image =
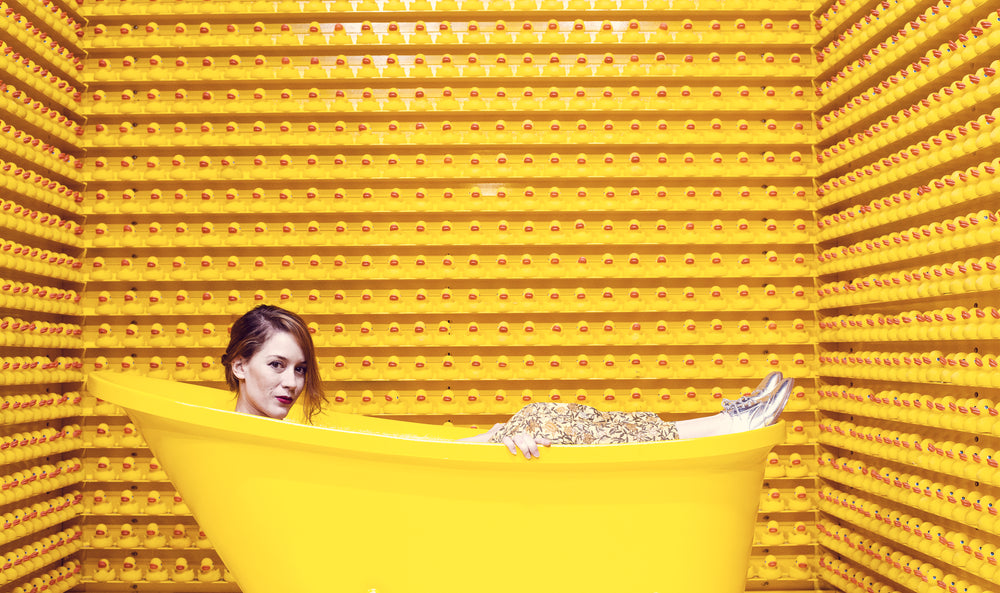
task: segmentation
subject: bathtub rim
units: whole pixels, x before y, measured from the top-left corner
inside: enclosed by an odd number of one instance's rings
[[[95,371],[87,374],[85,388],[94,395],[124,409],[169,420],[175,423],[204,427],[232,435],[235,440],[251,439],[255,442],[282,443],[286,448],[310,447],[351,452],[362,455],[381,455],[419,460],[442,460],[451,462],[506,463],[524,461],[521,455],[500,454],[501,444],[457,442],[453,439],[481,432],[465,429],[448,429],[455,434],[453,438],[391,432],[372,432],[348,427],[314,426],[247,415],[228,410],[185,402],[163,395],[162,390],[150,389],[149,385],[183,385],[185,391],[204,392],[208,395],[230,392],[212,387],[113,371]],[[771,426],[747,432],[685,440],[609,445],[568,445],[543,448],[539,459],[532,460],[537,465],[580,465],[694,461],[772,447],[785,441],[785,422],[781,420]],[[418,431],[423,424],[358,415],[366,424],[383,425],[388,429],[396,426],[413,425]],[[432,432],[443,434],[439,427],[431,426]]]

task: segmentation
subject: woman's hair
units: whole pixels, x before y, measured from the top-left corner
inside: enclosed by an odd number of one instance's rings
[[[305,418],[310,424],[315,415],[321,411],[326,401],[312,337],[306,324],[301,317],[294,313],[276,306],[260,305],[244,314],[233,324],[230,334],[230,341],[222,360],[225,370],[226,381],[230,389],[239,394],[239,381],[233,373],[232,365],[236,359],[250,359],[275,332],[283,331],[292,335],[302,350],[305,357],[306,367],[304,388],[301,395]]]

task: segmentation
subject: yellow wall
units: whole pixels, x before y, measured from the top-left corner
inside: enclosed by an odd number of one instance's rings
[[[93,583],[135,556],[143,580],[151,559],[220,562],[205,539],[182,549],[144,545],[149,522],[168,537],[177,523],[195,541],[198,529],[123,417],[91,397],[73,404],[81,371],[104,366],[220,385],[219,359],[231,320],[258,302],[281,303],[313,321],[332,406],[353,412],[488,426],[530,401],[579,401],[604,408],[653,410],[673,419],[711,412],[774,368],[798,378],[788,413],[790,434],[768,469],[747,588],[866,590],[862,577],[901,592],[925,587],[875,556],[907,554],[971,584],[985,585],[993,573],[974,570],[975,555],[947,554],[858,513],[902,514],[996,546],[998,528],[985,511],[955,515],[929,498],[913,500],[857,472],[861,466],[995,497],[999,479],[987,463],[943,470],[935,455],[877,447],[874,434],[895,431],[935,442],[997,448],[986,398],[996,399],[996,372],[963,370],[958,359],[978,353],[987,370],[996,345],[997,274],[964,261],[995,256],[996,183],[985,164],[998,155],[988,114],[996,105],[995,77],[953,85],[996,59],[997,26],[938,57],[930,52],[988,17],[989,2],[953,2],[913,31],[908,25],[934,4],[891,4],[787,2],[570,2],[384,5],[381,11],[342,2],[89,2],[41,28],[79,57],[73,23],[79,23],[87,53],[83,68],[25,36],[6,39],[84,93],[78,103],[54,81],[11,65],[16,87],[71,120],[59,126],[7,101],[4,121],[71,156],[66,160],[7,142],[0,157],[56,180],[55,188],[33,189],[7,175],[3,199],[71,221],[54,231],[7,218],[2,238],[78,258],[26,268],[18,259],[3,260],[0,277],[78,293],[44,310],[34,301],[0,301],[2,316],[72,325],[57,338],[5,332],[12,354],[81,361],[0,389],[5,398],[48,391],[71,396],[53,417],[7,413],[0,434],[82,425],[80,435],[50,460],[79,458],[78,484],[49,484],[38,501],[80,492],[71,514],[36,537],[78,528],[80,578]],[[929,354],[890,365],[848,359],[852,351],[903,353]],[[979,420],[948,411],[949,398],[980,398]],[[55,558],[30,574],[11,574],[5,584],[21,586],[63,561]],[[137,534],[136,551],[114,546],[125,524]],[[894,234],[923,225],[932,233],[897,245]],[[45,14],[40,1],[7,2],[16,12]],[[36,535],[0,543],[0,553],[14,553]],[[1,468],[5,478],[38,462],[17,460]],[[948,320],[945,307],[972,310],[971,319]],[[914,410],[914,392],[943,409]],[[875,557],[844,546],[862,538]],[[902,278],[925,265],[928,279]],[[919,72],[901,71],[926,54]],[[163,508],[143,502],[152,490]],[[25,504],[0,501],[3,513]],[[928,96],[920,111],[901,111]],[[94,539],[103,523],[111,540]],[[957,141],[943,134],[963,124]]]

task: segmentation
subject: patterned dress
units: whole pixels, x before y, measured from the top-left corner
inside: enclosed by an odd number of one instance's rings
[[[490,438],[491,443],[500,443],[505,437],[520,433],[528,433],[537,438],[547,438],[554,444],[611,444],[673,440],[679,439],[675,423],[662,420],[654,412],[601,411],[589,406],[573,403],[537,402],[526,406],[519,411],[495,433]]]

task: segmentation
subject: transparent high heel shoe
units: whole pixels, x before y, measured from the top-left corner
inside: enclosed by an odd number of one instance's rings
[[[723,413],[730,417],[736,431],[742,430],[747,431],[765,427],[771,425],[779,418],[789,398],[794,385],[794,378],[785,378],[767,395],[762,395],[750,404],[736,405],[739,400],[728,407],[724,407]]]
[[[748,394],[740,397],[735,400],[723,399],[722,404],[724,412],[737,411],[748,409],[767,399],[778,386],[784,378],[780,372],[775,371],[770,373],[761,381],[757,387]]]

